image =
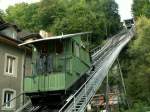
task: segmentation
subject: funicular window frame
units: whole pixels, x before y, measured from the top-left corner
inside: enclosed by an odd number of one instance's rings
[[[57,71],[58,70],[53,69],[56,68],[54,64],[55,64],[54,60],[56,59],[54,58],[60,57],[57,55],[61,54],[59,55],[63,54],[64,50],[64,43],[60,40],[54,40],[53,42],[51,41],[50,43],[50,41],[40,44],[42,43],[37,43],[33,46],[36,48],[37,56],[34,58],[36,58],[34,64],[35,62],[35,69],[34,74],[45,74]]]

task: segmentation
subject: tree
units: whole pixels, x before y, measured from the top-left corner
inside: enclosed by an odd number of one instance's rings
[[[9,6],[7,10],[6,9],[6,13],[5,18],[8,22],[17,24],[20,27],[24,29],[27,29],[31,31],[38,31],[39,26],[38,23],[37,17],[35,15],[37,12],[37,4],[30,4],[30,5],[26,3],[19,3],[21,4],[17,4],[14,6]]]
[[[14,6],[9,7],[6,11],[6,20],[10,22],[14,22],[22,28],[27,29],[31,31],[38,31],[41,29],[51,32],[56,35],[61,35],[63,31],[64,34],[71,33],[81,32],[88,31],[92,31],[93,33],[93,37],[96,37],[93,39],[95,42],[99,42],[105,38],[112,35],[117,33],[121,28],[120,17],[118,13],[118,6],[115,2],[114,0],[64,0],[42,0],[41,2],[33,4],[27,4],[25,3],[17,4]]]
[[[1,9],[0,11],[0,21],[1,21],[4,15],[3,11]]]
[[[150,105],[150,68],[150,43],[149,45],[150,37],[150,19],[149,19],[145,17],[139,17],[136,24],[136,33],[137,33],[134,41],[130,43],[129,48],[126,54],[126,58],[125,59],[124,58],[122,63],[124,67],[124,69],[127,68],[126,72],[123,73],[127,75],[126,82],[127,86],[127,90],[129,97],[132,102],[133,103],[142,102],[148,105]],[[126,64],[123,63],[127,62],[126,63]]]
[[[149,34],[150,36],[150,1],[148,0],[134,0],[133,3],[132,10],[136,20],[136,34],[132,43],[131,41],[128,47],[122,55],[121,58],[122,59],[123,73],[126,74],[126,84],[128,96],[130,100],[130,101],[133,105],[133,109],[129,110],[129,112],[139,112],[143,111],[143,106],[150,105],[150,68],[149,70],[150,62],[150,45],[149,43],[150,39]],[[139,103],[143,103],[142,105]],[[137,107],[140,106],[140,108]]]
[[[150,17],[150,12],[149,14],[150,10],[150,1],[148,0],[133,0],[133,4],[132,9],[133,13],[136,18],[143,15],[144,16],[148,17],[149,19]]]
[[[63,33],[73,32],[92,31],[93,33],[93,37],[94,37],[98,38],[94,40],[97,40],[95,41],[103,39],[108,36],[110,36],[117,33],[121,28],[120,19],[120,17],[118,13],[118,5],[113,1],[115,0],[81,0],[77,2],[76,0],[72,0],[68,5],[68,6],[65,17],[61,18],[57,18],[54,25],[53,26],[53,31],[58,33],[65,32]],[[114,20],[113,22],[111,21]],[[75,5],[72,5],[73,4]]]

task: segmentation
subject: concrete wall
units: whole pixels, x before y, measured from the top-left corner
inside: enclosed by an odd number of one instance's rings
[[[4,95],[2,94],[4,89],[11,89],[15,91],[16,91],[16,96],[23,92],[23,78],[24,70],[23,63],[24,65],[25,52],[24,50],[14,46],[12,46],[9,44],[0,42],[0,105],[2,105]],[[17,61],[17,70],[15,76],[9,76],[5,74],[5,64],[6,58],[5,60],[6,54],[9,54],[16,57]],[[30,65],[31,59],[29,55],[26,63],[28,64],[28,70],[27,68],[26,73],[30,73],[31,69],[29,65]],[[19,100],[16,100],[16,106],[18,107],[21,103],[22,99],[20,97]],[[0,112],[2,111],[1,109],[3,108],[0,108]]]

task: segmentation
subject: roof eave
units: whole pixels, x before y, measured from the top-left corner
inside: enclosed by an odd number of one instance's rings
[[[78,33],[65,35],[58,36],[43,38],[45,39],[39,39],[28,42],[23,43],[18,45],[19,46],[27,45],[28,44],[32,44],[38,42],[50,40],[64,39],[65,39],[69,37],[74,37],[75,36],[89,34],[93,32],[81,32],[83,33]]]

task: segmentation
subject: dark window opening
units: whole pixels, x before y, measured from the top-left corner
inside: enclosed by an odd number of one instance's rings
[[[74,42],[72,42],[72,53],[74,53]]]
[[[51,41],[47,43],[43,43],[36,45],[37,50],[35,51],[37,52],[36,59],[36,64],[35,62],[36,66],[35,73],[40,74],[45,74],[57,71],[58,73],[58,71],[62,71],[63,68],[62,67],[61,68],[59,64],[61,63],[62,65],[61,61],[63,62],[60,58],[60,56],[63,52],[64,47],[63,46],[63,42],[59,40],[53,40],[55,41]]]
[[[63,43],[60,41],[55,41],[55,51],[56,53],[61,54],[63,51]]]
[[[6,108],[11,108],[13,104],[12,103],[14,102],[9,102],[13,97],[13,92],[11,91],[5,91],[4,94],[4,98],[3,103],[4,103]]]

